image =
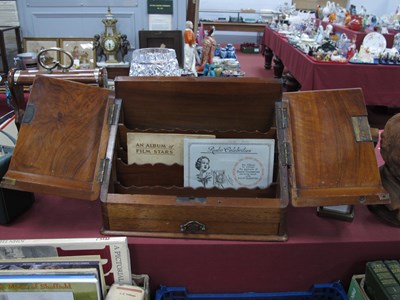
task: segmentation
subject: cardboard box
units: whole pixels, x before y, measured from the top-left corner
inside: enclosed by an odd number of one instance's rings
[[[369,298],[364,289],[364,284],[365,274],[360,274],[358,275],[353,275],[350,284],[348,291],[348,296],[349,300],[369,300]]]

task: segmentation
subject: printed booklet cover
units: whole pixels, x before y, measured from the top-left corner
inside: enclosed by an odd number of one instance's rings
[[[215,138],[215,135],[186,134],[160,133],[151,133],[129,132],[127,134],[128,164],[152,164],[161,163],[167,165],[171,165],[176,164],[183,165],[183,146],[184,138]]]
[[[232,188],[236,189],[241,188],[266,188],[272,183],[273,173],[275,139],[184,139],[184,186],[196,188],[200,187],[207,188],[211,188],[215,187],[221,189]]]

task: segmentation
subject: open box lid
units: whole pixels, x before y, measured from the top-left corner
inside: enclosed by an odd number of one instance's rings
[[[367,113],[361,89],[350,89],[312,91],[283,93],[282,102],[278,104],[277,113],[277,124],[281,165],[286,167],[281,173],[286,176],[287,183],[283,182],[282,186],[287,186],[293,206],[319,206],[349,204],[381,204],[388,203],[388,195],[382,185],[367,117]]]
[[[107,175],[107,165],[111,158],[114,146],[120,102],[114,99],[113,92],[107,89],[75,82],[42,76],[38,76],[34,81],[25,113],[23,117],[16,144],[9,168],[1,183],[2,187],[33,192],[52,194],[74,198],[94,200],[99,197],[102,184],[108,182]]]

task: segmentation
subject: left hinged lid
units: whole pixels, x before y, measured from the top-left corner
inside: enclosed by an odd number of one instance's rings
[[[96,200],[99,196],[102,185],[107,183],[107,168],[111,161],[115,140],[115,136],[121,101],[115,98],[111,90],[61,79],[40,76],[35,79],[18,135],[16,146],[7,172],[1,182],[1,186],[6,188],[58,195],[73,198],[92,200]]]

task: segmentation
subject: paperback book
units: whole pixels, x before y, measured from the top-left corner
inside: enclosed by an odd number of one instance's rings
[[[30,258],[75,256],[100,255],[101,259],[106,285],[110,286],[114,283],[128,284],[132,284],[132,277],[129,248],[128,247],[128,242],[126,237],[107,237],[105,238],[89,238],[57,239],[35,239],[13,240],[0,240],[0,259]]]
[[[98,300],[103,299],[102,297],[98,278],[93,274],[55,274],[51,275],[45,274],[34,274],[28,275],[18,274],[10,272],[9,275],[0,275],[0,299],[15,300],[25,299],[36,300]]]
[[[0,276],[14,274],[28,275],[35,274],[52,274],[56,273],[71,274],[76,274],[93,273],[98,278],[100,285],[100,289],[102,293],[102,297],[104,298],[107,290],[101,259],[97,254],[92,256],[81,256],[38,258],[24,258],[8,260],[0,260]]]

